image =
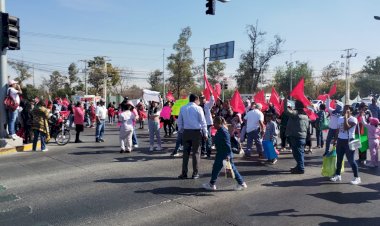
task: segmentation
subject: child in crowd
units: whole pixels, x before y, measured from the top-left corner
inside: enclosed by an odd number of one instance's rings
[[[109,124],[113,124],[114,120],[115,113],[115,109],[114,105],[110,103],[108,107],[108,112]]]
[[[204,189],[212,191],[216,191],[216,186],[215,184],[218,176],[223,166],[223,160],[229,161],[231,165],[233,171],[235,175],[235,178],[238,184],[234,190],[243,190],[247,188],[247,184],[243,180],[242,176],[240,175],[233,162],[233,156],[230,139],[230,135],[226,127],[226,122],[223,117],[217,116],[214,120],[214,126],[217,131],[215,138],[215,143],[217,152],[213,166],[211,179],[209,183],[206,183],[202,185]]]
[[[368,134],[369,148],[371,156],[371,160],[372,161],[367,164],[366,165],[371,168],[379,167],[378,166],[378,151],[379,145],[380,129],[378,128],[379,120],[376,118],[370,117],[369,119],[370,123],[367,123],[364,114],[364,112],[362,112],[362,122],[367,129],[368,130]]]
[[[273,144],[275,148],[276,146],[276,138],[278,134],[277,124],[274,115],[270,113],[267,113],[265,117],[266,126],[265,133],[263,139],[263,141],[271,141]],[[268,162],[271,164],[276,164],[277,160],[277,158],[273,158],[275,159],[268,159]]]
[[[131,111],[134,107],[129,103],[120,106],[122,110],[122,112],[119,117],[120,129],[120,143],[121,149],[120,153],[124,153],[126,152],[130,153],[132,150],[132,138],[134,127],[135,114]]]

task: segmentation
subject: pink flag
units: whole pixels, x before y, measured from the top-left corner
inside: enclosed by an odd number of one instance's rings
[[[170,91],[169,90],[166,96],[166,99],[169,101],[175,101],[175,99],[172,92]]]
[[[171,115],[171,111],[172,111],[170,107],[168,106],[164,106],[162,110],[161,109],[160,117],[162,117],[164,119],[169,120]]]

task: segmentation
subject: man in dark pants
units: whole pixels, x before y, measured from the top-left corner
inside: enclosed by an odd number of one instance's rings
[[[211,110],[215,103],[215,100],[213,95],[211,91],[210,93],[210,100],[208,101],[206,101],[205,96],[201,96],[200,99],[200,105],[202,108],[204,112],[207,125],[208,135],[208,139],[206,140],[202,140],[201,154],[203,158],[204,157],[205,157],[207,153],[207,158],[210,158],[211,156],[211,148],[212,144],[211,139],[211,128],[213,124],[213,118],[212,120]]]
[[[199,179],[198,168],[198,164],[200,160],[200,156],[199,147],[201,143],[203,137],[206,141],[208,138],[207,124],[205,118],[203,110],[199,105],[199,97],[193,94],[190,94],[189,99],[189,103],[181,108],[180,111],[177,124],[178,126],[178,130],[182,132],[183,130],[183,144],[184,146],[183,155],[182,174],[177,178],[182,179],[187,179],[188,166],[189,156],[192,151],[193,170],[192,179]]]

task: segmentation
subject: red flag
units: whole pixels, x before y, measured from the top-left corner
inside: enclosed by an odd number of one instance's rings
[[[324,101],[325,102],[328,96],[327,94],[322,94],[318,96],[317,99],[318,100]]]
[[[175,101],[175,99],[172,92],[170,91],[169,90],[166,96],[166,99],[169,101]]]
[[[262,106],[262,111],[264,111],[268,109],[268,106],[266,102],[265,97],[264,90],[262,90],[257,93],[256,94],[254,97],[255,104],[256,103],[260,103]]]
[[[204,74],[205,86],[205,90],[206,90],[208,89],[210,93],[214,93],[213,89],[207,78],[207,76],[208,75]],[[207,101],[210,99],[210,95],[208,94],[207,96],[204,94]],[[207,97],[208,95],[208,99]]]
[[[308,100],[304,94],[304,78],[302,78],[289,95],[296,99],[302,102],[305,107],[311,105],[310,101]]]
[[[272,87],[271,98],[270,96],[269,102],[272,103],[277,113],[281,112],[280,111],[281,106],[280,102],[280,98],[274,87]]]
[[[243,101],[240,95],[240,94],[237,89],[236,89],[230,101],[230,104],[234,112],[237,112],[243,114],[245,111],[245,107],[243,103]]]
[[[205,98],[207,101],[210,100],[210,92],[208,88],[206,87],[203,91],[203,96],[204,94]]]
[[[337,89],[337,86],[335,82],[334,84],[331,88],[329,92],[329,93],[330,98],[332,96],[336,93]]]
[[[318,117],[318,115],[313,111],[307,108],[304,108],[304,110],[307,115],[311,121],[315,121]]]
[[[333,100],[331,101],[330,102],[330,107],[334,109],[336,108],[336,102],[337,101]]]
[[[279,112],[280,117],[283,113],[284,111],[284,101],[281,101],[281,103],[279,111]]]
[[[221,86],[218,82],[216,85],[215,83],[214,90],[214,97],[216,101],[220,96],[221,92]]]

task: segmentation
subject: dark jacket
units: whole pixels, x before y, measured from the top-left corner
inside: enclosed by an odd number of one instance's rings
[[[289,117],[288,123],[286,129],[286,136],[290,137],[305,138],[306,138],[307,134],[307,129],[309,124],[309,120],[307,115],[305,114],[301,114],[296,110],[290,110],[286,107],[284,113],[285,114]]]
[[[232,151],[231,147],[230,134],[226,128],[224,127],[222,127],[218,129],[215,135],[214,140],[218,156],[223,156],[223,158],[228,157],[226,156],[231,155]]]

